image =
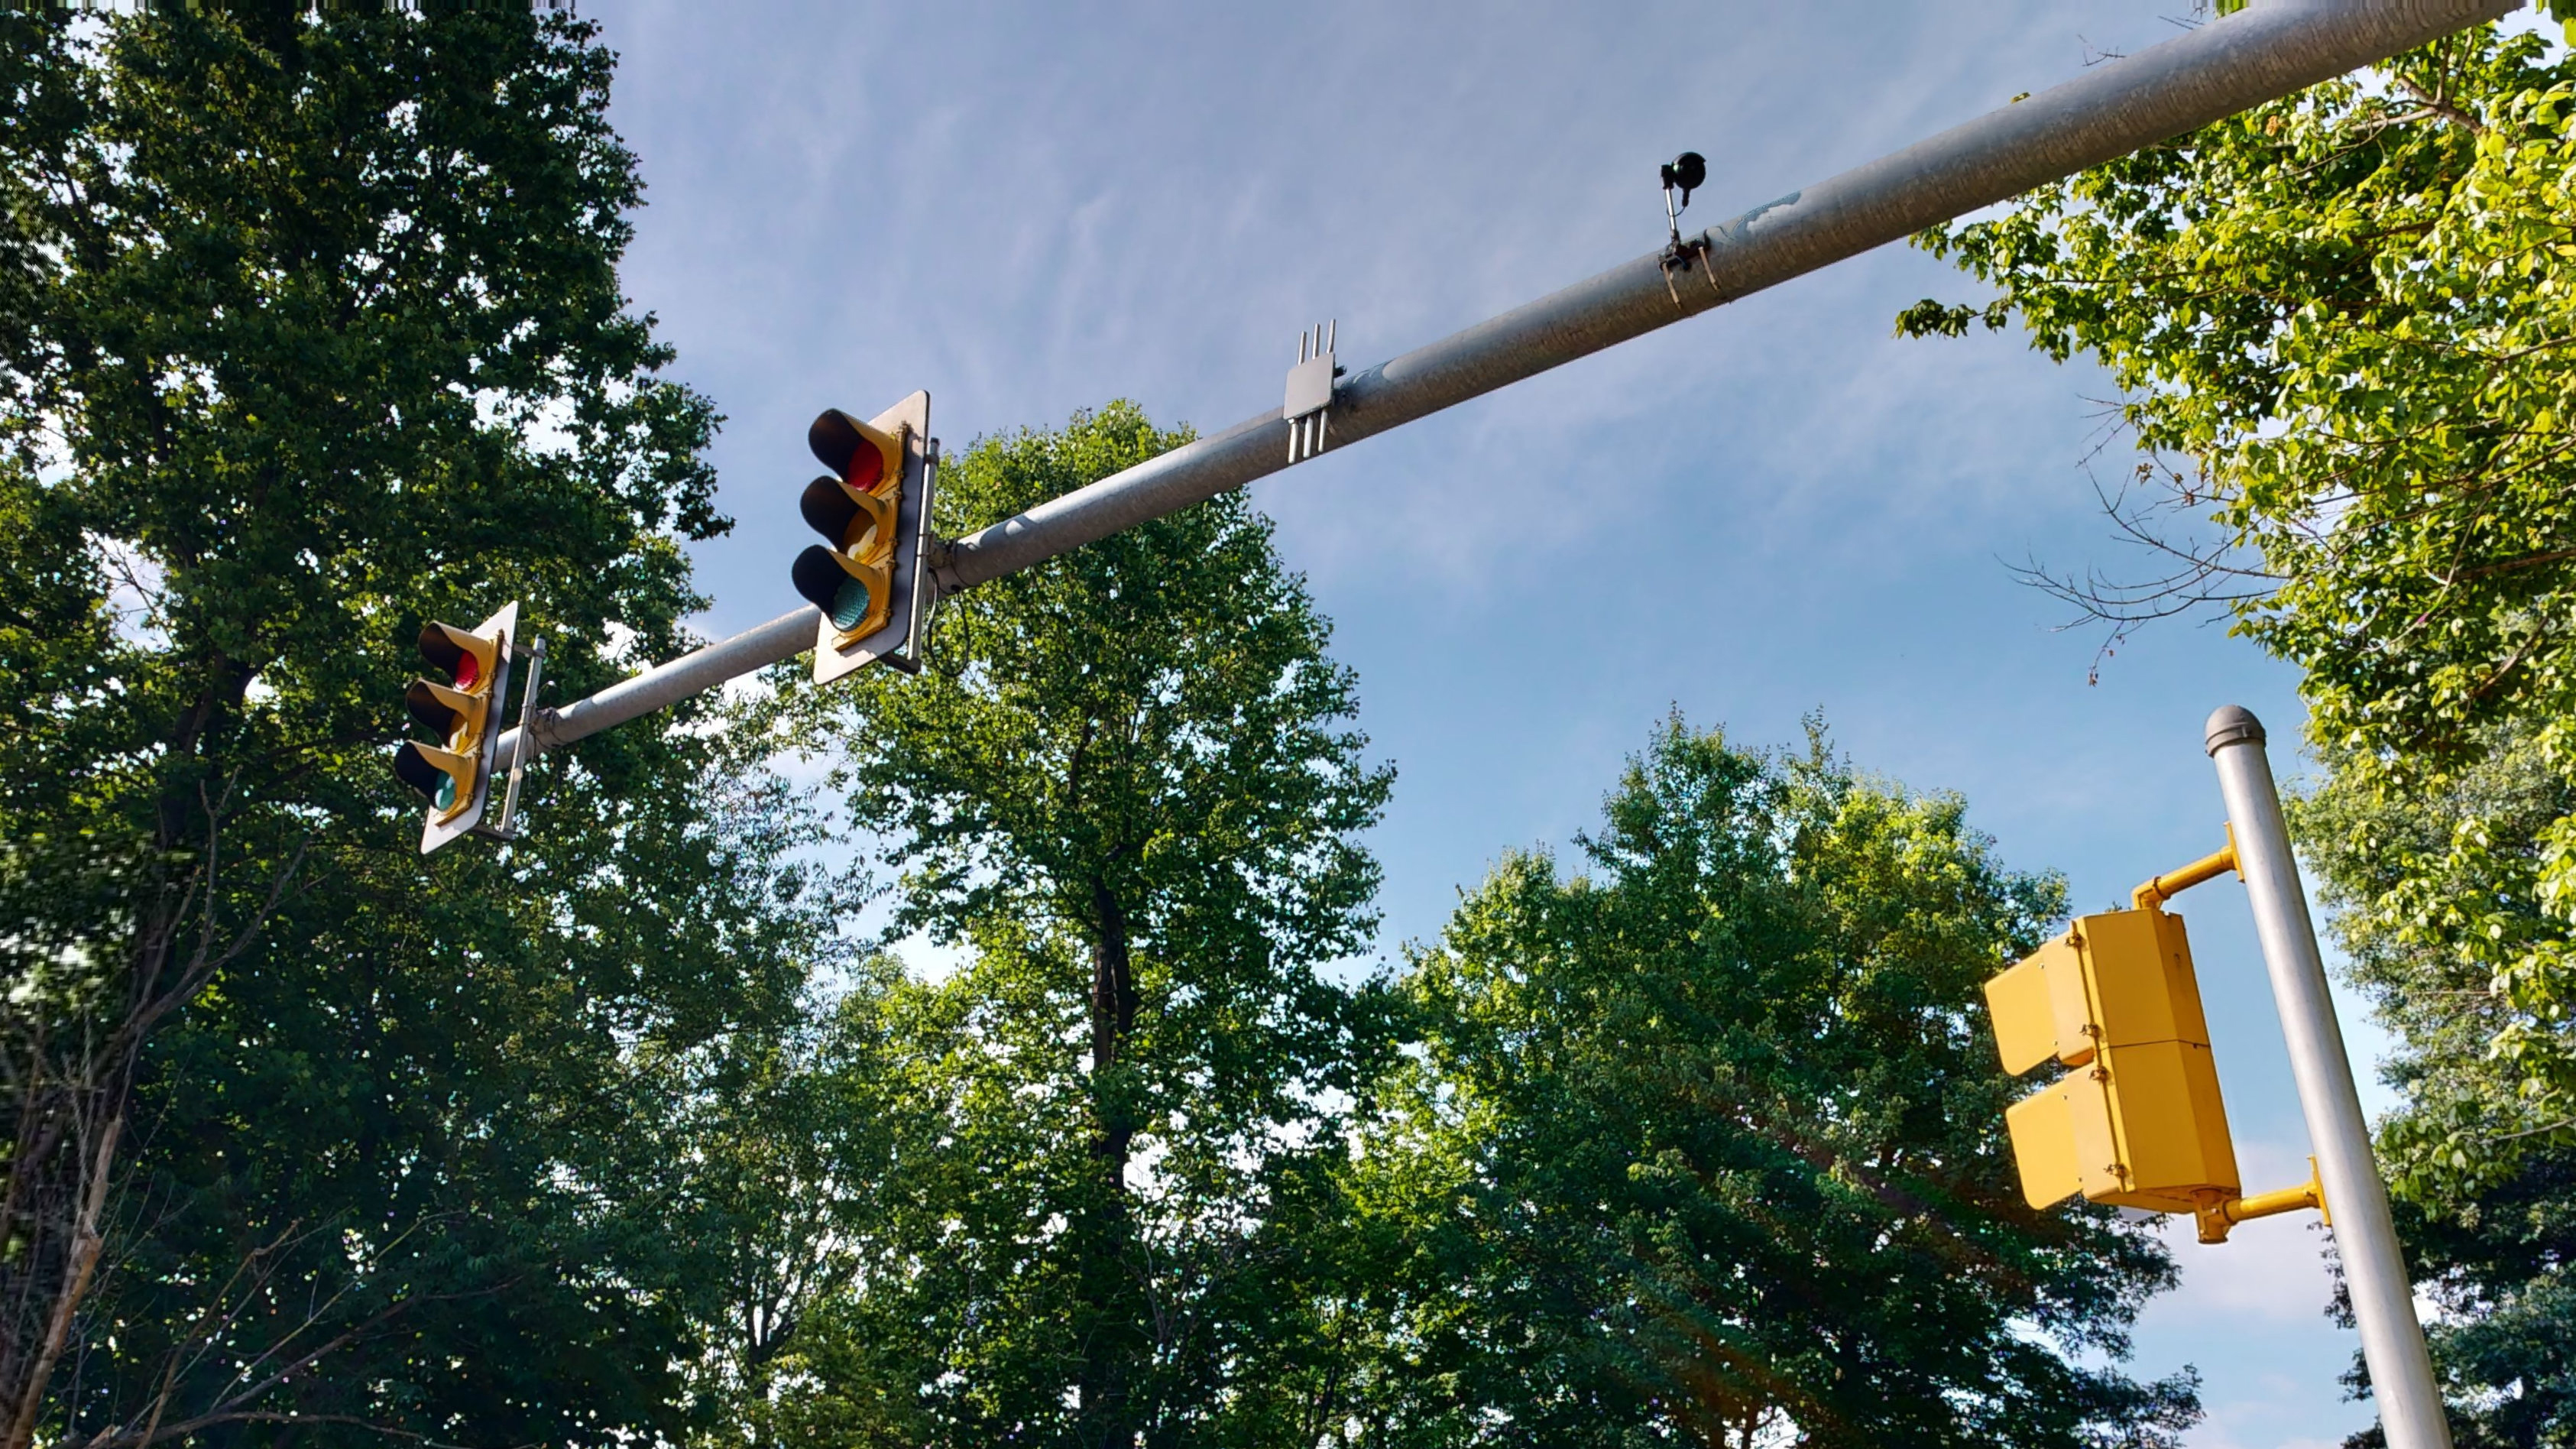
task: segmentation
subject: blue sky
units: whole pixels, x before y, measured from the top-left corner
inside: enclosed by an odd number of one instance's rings
[[[715,454],[735,532],[696,551],[716,635],[787,611],[807,419],[825,405],[871,413],[924,386],[948,446],[1125,396],[1162,421],[1222,427],[1276,403],[1302,327],[1338,317],[1342,360],[1356,370],[1656,247],[1663,229],[1655,165],[1685,147],[1710,157],[1692,221],[1703,225],[2169,36],[2189,0],[1812,0],[1799,4],[1438,3],[923,5],[595,0],[585,9],[623,56],[615,113],[650,186],[627,283],[730,419]],[[1959,790],[2012,864],[2064,871],[2083,910],[2217,846],[2223,811],[2199,732],[2212,707],[2246,703],[2287,743],[2300,720],[2292,675],[2216,627],[2161,626],[2104,659],[2006,565],[2125,566],[2087,482],[2109,384],[2087,366],[2052,367],[2010,334],[1939,343],[1893,340],[1893,313],[1920,297],[1976,294],[1937,262],[1902,247],[1873,253],[1254,486],[1361,679],[1364,726],[1401,778],[1374,846],[1386,865],[1384,950],[1435,934],[1456,896],[1506,848],[1567,843],[1668,708],[1752,742],[1791,744],[1813,710],[1860,765],[1919,787]],[[2319,1236],[2301,1219],[2270,1219],[2211,1249],[2177,1235],[2185,1286],[2148,1309],[2137,1340],[2140,1372],[2198,1364],[2210,1413],[2194,1447],[2331,1445],[2371,1418],[2335,1385],[2355,1340],[2326,1322]],[[2303,1179],[2305,1139],[2241,895],[2231,880],[2184,898],[2249,1191]]]

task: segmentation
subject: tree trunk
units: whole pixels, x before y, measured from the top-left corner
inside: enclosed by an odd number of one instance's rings
[[[1092,888],[1099,932],[1093,944],[1092,1025],[1092,1068],[1097,1134],[1096,1153],[1107,1167],[1107,1182],[1113,1193],[1124,1194],[1124,1172],[1134,1131],[1123,1107],[1110,1107],[1097,1090],[1117,1061],[1125,1038],[1133,1031],[1137,1005],[1123,912],[1106,886],[1096,882]]]
[[[5,1441],[6,1449],[27,1449],[39,1419],[46,1387],[68,1339],[72,1322],[90,1284],[103,1244],[99,1224],[123,1121],[120,1115],[107,1121],[98,1144],[76,1221],[65,1281],[52,1306],[42,1343],[24,1387]]]
[[[1124,1042],[1134,1029],[1137,1001],[1124,912],[1105,882],[1092,882],[1093,923],[1091,996],[1093,1152],[1098,1164],[1096,1215],[1086,1242],[1081,1273],[1089,1321],[1078,1385],[1080,1397],[1080,1439],[1087,1449],[1133,1449],[1138,1440],[1131,1402],[1136,1338],[1126,1257],[1130,1224],[1125,1177],[1136,1127],[1115,1077]]]
[[[82,1023],[77,1045],[51,1049],[42,1032],[10,1042],[17,1128],[0,1225],[23,1239],[16,1263],[0,1265],[0,1378],[0,1449],[27,1449],[40,1421],[52,1373],[62,1360],[104,1253],[116,1149],[148,1037],[199,990],[216,966],[219,808],[203,790],[208,743],[238,711],[256,669],[217,652],[205,664],[207,683],[169,728],[170,770],[154,806],[157,850],[194,854],[196,862],[177,884],[157,874],[137,882],[137,920],[121,1011]],[[83,1123],[102,1123],[94,1150],[79,1141]],[[182,936],[192,917],[204,930],[191,947]]]

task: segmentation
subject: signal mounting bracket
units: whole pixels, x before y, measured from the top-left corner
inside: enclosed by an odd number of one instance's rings
[[[543,635],[523,645],[514,642],[509,655],[528,661],[528,673],[523,689],[518,735],[519,743],[513,755],[498,823],[478,823],[470,833],[505,843],[516,841],[523,833],[516,828],[518,801],[539,710],[538,701],[546,652]]]

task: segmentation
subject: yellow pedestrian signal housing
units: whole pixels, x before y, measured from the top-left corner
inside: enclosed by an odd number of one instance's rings
[[[805,522],[827,541],[801,553],[790,570],[795,590],[821,612],[813,677],[822,683],[878,659],[913,670],[927,578],[923,548],[937,448],[927,436],[928,394],[920,392],[865,424],[836,409],[821,414],[809,429],[809,448],[832,473],[807,485],[799,504]]]
[[[2240,1183],[2182,920],[2149,907],[2079,918],[2067,934],[1987,983],[1986,992],[2005,1069],[2017,1074],[2052,1060],[2074,1069],[2008,1109],[2007,1121],[2027,1200],[2040,1209],[2080,1193],[2090,1200],[2166,1212],[2187,1212],[2237,1196]]]
[[[518,606],[515,601],[472,630],[435,622],[423,626],[417,646],[429,665],[448,680],[416,679],[405,692],[406,709],[438,737],[436,745],[407,740],[395,751],[394,773],[430,802],[421,850],[425,854],[472,830],[481,820],[489,793],[493,756],[500,731],[494,728],[507,687]]]
[[[2077,918],[2067,933],[1987,982],[1985,990],[2002,1066],[2016,1076],[2050,1061],[2074,1069],[2007,1108],[2007,1128],[2027,1202],[2041,1210],[2079,1194],[2092,1201],[2160,1212],[2195,1214],[2202,1242],[2223,1242],[2234,1225],[2252,1218],[2325,1205],[2313,1167],[2308,1185],[2248,1198],[2243,1196],[2184,923],[2161,908],[2171,895],[2237,868],[2232,836],[2227,848],[2136,888],[2132,909]]]

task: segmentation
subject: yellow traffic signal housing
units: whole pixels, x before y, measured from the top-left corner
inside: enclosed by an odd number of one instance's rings
[[[1985,984],[2004,1069],[2017,1075],[2051,1060],[2075,1069],[2009,1108],[2007,1122],[2027,1201],[2041,1209],[2080,1193],[2090,1200],[2166,1212],[2191,1212],[2237,1199],[2240,1183],[2183,921],[2153,906],[2078,918],[2068,933]]]
[[[404,693],[407,712],[439,737],[436,745],[407,740],[397,748],[393,766],[398,777],[430,801],[422,847],[424,854],[471,830],[482,820],[499,732],[491,727],[507,685],[518,606],[515,601],[472,630],[435,622],[425,625],[418,639],[419,652],[432,667],[447,676],[449,683],[417,678]]]
[[[927,577],[924,554],[935,445],[927,438],[928,394],[920,392],[865,424],[836,409],[820,414],[809,430],[809,448],[832,473],[809,484],[800,498],[800,514],[826,543],[808,547],[792,564],[791,578],[797,592],[821,612],[813,676],[820,683],[879,659],[911,670]]]
[[[807,524],[827,540],[827,546],[810,546],[795,562],[791,575],[799,593],[823,611],[840,644],[860,639],[883,627],[891,613],[893,563],[904,478],[907,429],[899,422],[892,434],[856,421],[835,408],[819,416],[809,431],[809,446],[835,476],[814,479],[801,498],[800,511]]]

